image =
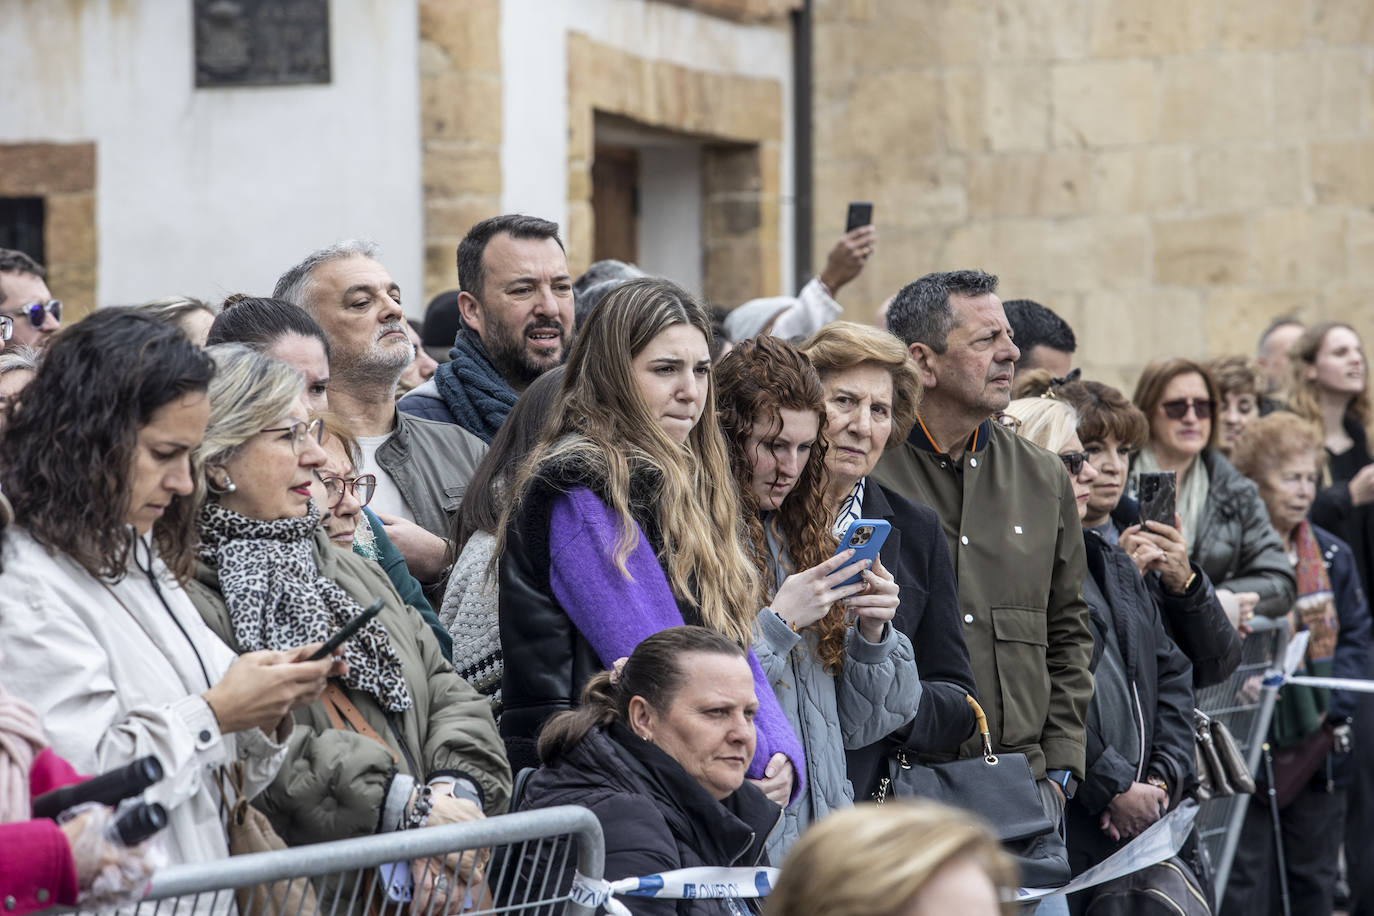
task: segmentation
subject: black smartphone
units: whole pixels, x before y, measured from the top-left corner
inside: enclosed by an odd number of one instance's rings
[[[873,203],[864,201],[849,202],[846,223],[846,233],[858,228],[872,224]]]
[[[310,656],[308,660],[313,661],[322,659],[331,654],[341,645],[353,636],[380,612],[384,603],[382,598],[377,598],[370,606],[349,621],[329,638],[322,647]]]
[[[1172,527],[1175,522],[1176,500],[1176,471],[1161,471],[1159,472],[1141,472],[1138,477],[1138,519],[1142,527],[1146,521],[1155,521]]]

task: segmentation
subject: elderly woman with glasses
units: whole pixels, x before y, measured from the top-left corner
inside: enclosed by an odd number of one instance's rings
[[[404,603],[379,565],[331,545],[312,497],[312,481],[332,460],[322,447],[323,421],[308,419],[302,378],[291,368],[240,344],[208,347],[218,369],[209,390],[210,417],[202,450],[208,494],[198,516],[200,547],[189,593],[209,626],[237,652],[326,639],[380,598],[382,612],[342,645],[349,672],[332,683],[320,701],[298,711],[283,772],[258,802],[287,843],[297,845],[422,825],[473,819],[505,810],[511,785],[509,769],[487,703],[451,670],[426,622]],[[358,481],[332,479],[330,487],[356,497]]]
[[[1219,598],[1237,623],[1243,623],[1253,612],[1274,618],[1286,614],[1296,596],[1296,582],[1281,541],[1269,521],[1265,506],[1254,484],[1242,477],[1217,448],[1219,432],[1213,420],[1219,401],[1215,382],[1203,366],[1191,360],[1176,358],[1152,363],[1143,371],[1132,400],[1149,421],[1149,440],[1133,458],[1127,483],[1128,500],[1123,499],[1112,516],[1120,528],[1137,523],[1135,497],[1141,472],[1172,471],[1176,473],[1176,504],[1183,541],[1191,546],[1189,558],[1205,571],[1217,588]]]

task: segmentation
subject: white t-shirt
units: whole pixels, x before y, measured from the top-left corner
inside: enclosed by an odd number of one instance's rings
[[[389,433],[379,436],[357,438],[363,454],[359,474],[372,473],[376,478],[376,489],[368,506],[373,512],[383,515],[398,516],[413,522],[414,516],[388,472],[376,462],[375,455],[378,448],[393,435]]]

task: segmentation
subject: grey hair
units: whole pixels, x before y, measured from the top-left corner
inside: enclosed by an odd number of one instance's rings
[[[326,263],[358,256],[376,260],[380,252],[379,246],[371,240],[358,238],[345,240],[315,251],[282,274],[275,285],[271,298],[284,300],[313,312],[312,292],[310,288],[315,270]]]
[[[236,343],[223,343],[207,347],[206,352],[214,362],[215,372],[208,389],[210,416],[200,451],[202,466],[222,465],[233,457],[239,447],[283,416],[303,393],[303,378],[287,364],[266,357],[247,345]],[[197,500],[204,498],[204,479],[198,483]]]
[[[0,354],[0,377],[13,371],[25,371],[38,372],[40,351],[27,345],[16,345],[6,347]]]
[[[887,328],[908,346],[917,342],[923,343],[940,355],[946,351],[948,333],[956,324],[949,300],[950,295],[970,297],[996,293],[998,278],[979,270],[960,270],[927,274],[904,287],[893,299],[887,312]]]

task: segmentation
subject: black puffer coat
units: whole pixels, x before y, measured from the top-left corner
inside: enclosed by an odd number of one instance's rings
[[[670,756],[618,723],[592,731],[569,751],[531,775],[524,792],[522,810],[573,804],[589,808],[601,823],[605,837],[605,878],[609,880],[650,875],[680,868],[704,866],[752,866],[764,864],[765,839],[781,818],[781,810],[748,781],[723,801],[717,801]],[[635,914],[688,914],[702,916],[751,912],[749,902],[711,899],[672,900],[620,898]],[[547,861],[525,861],[521,873],[536,881],[542,880]],[[564,876],[559,887],[566,887],[571,876]]]
[[[1084,532],[1089,572],[1107,602],[1108,607],[1089,606],[1095,643],[1100,646],[1107,637],[1104,615],[1110,614],[1128,685],[1136,699],[1132,720],[1142,739],[1143,765],[1139,771],[1089,726],[1087,730],[1086,776],[1065,813],[1069,831],[1070,860],[1076,874],[1101,859],[1118,847],[1097,828],[1097,818],[1115,796],[1152,773],[1162,777],[1170,788],[1171,802],[1177,801],[1195,778],[1194,759],[1192,670],[1186,657],[1166,632],[1162,617],[1132,560],[1119,548],[1109,544],[1093,531]]]

